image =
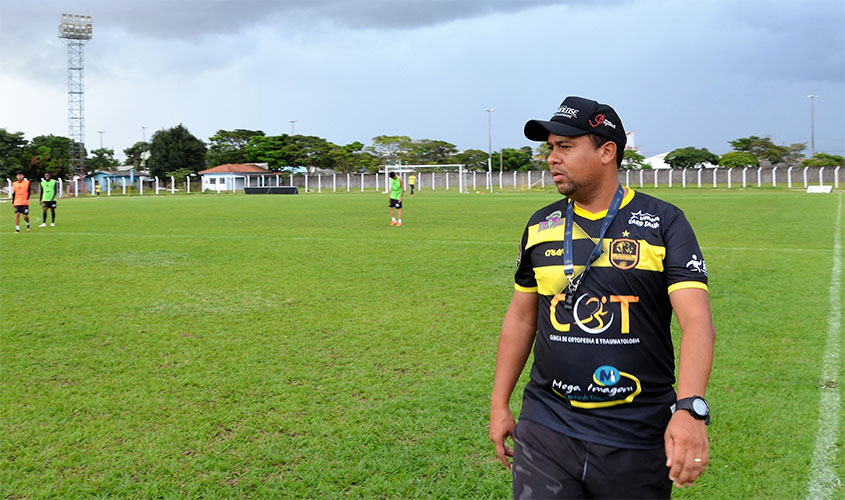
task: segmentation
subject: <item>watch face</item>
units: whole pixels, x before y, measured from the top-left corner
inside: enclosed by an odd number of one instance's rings
[[[700,399],[693,399],[692,405],[694,412],[702,416],[706,416],[708,413],[708,408],[706,402]]]

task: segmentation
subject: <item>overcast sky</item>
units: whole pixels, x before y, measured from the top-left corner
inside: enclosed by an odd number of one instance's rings
[[[44,134],[67,136],[67,49],[56,34],[62,12],[93,16],[93,38],[85,47],[85,107],[86,145],[90,151],[104,144],[122,158],[124,149],[157,130],[181,124],[205,141],[219,129],[253,128],[271,135],[290,133],[293,119],[296,133],[320,136],[340,146],[357,140],[367,145],[377,135],[407,135],[414,139],[446,140],[463,150],[488,148],[488,109],[492,107],[492,148],[535,146],[521,134],[525,121],[534,118],[548,119],[566,95],[580,95],[613,105],[642,153],[648,156],[687,146],[705,147],[720,155],[730,150],[729,140],[752,135],[769,136],[778,144],[811,143],[811,102],[807,94],[814,94],[816,151],[845,155],[845,3],[841,0],[596,0],[564,1],[532,0],[0,0],[0,128],[24,132],[27,139]]]

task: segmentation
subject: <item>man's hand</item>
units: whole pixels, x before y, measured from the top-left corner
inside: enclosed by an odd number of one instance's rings
[[[515,421],[509,408],[503,409],[491,409],[489,429],[489,436],[496,448],[497,456],[507,469],[512,468],[507,457],[513,457],[513,450],[504,443],[508,437],[513,438],[513,433],[515,425]]]
[[[709,459],[709,444],[704,421],[695,419],[687,410],[678,410],[672,417],[665,432],[665,450],[667,458],[666,466],[670,468],[669,477],[677,487],[691,486],[707,466]]]

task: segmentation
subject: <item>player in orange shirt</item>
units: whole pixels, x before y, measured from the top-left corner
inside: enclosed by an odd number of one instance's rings
[[[29,209],[30,185],[30,181],[25,179],[23,173],[17,173],[16,181],[12,183],[14,195],[13,202],[13,207],[15,211],[15,233],[20,233],[20,226],[19,222],[21,213],[23,214],[26,224],[27,233],[30,231],[30,222],[28,213]]]

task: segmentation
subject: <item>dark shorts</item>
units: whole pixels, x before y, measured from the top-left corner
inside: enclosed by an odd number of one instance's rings
[[[45,210],[49,208],[55,209],[57,205],[57,203],[54,199],[54,201],[44,201],[43,203],[43,207]]]
[[[402,207],[402,203],[401,201],[396,199],[390,198],[389,201],[389,207],[393,207],[399,209],[403,208]]]
[[[667,499],[671,497],[672,483],[668,477],[669,470],[665,465],[666,456],[663,447],[647,450],[616,448],[583,441],[569,437],[529,420],[520,420],[514,432],[513,493],[515,499],[532,498],[618,498],[635,499],[654,498]]]
[[[14,208],[14,212],[26,215],[28,214],[29,206],[27,205],[15,205]]]

